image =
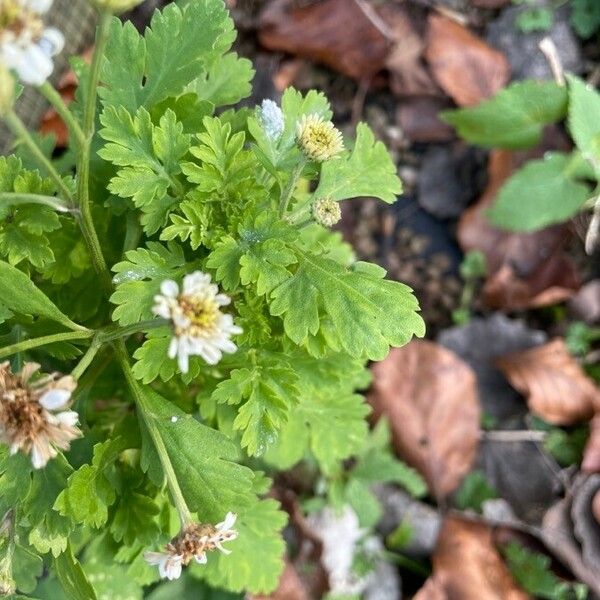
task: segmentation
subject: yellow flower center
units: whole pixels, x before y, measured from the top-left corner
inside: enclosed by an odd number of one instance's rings
[[[193,297],[183,295],[178,297],[178,302],[183,313],[191,322],[194,336],[204,335],[210,333],[216,328],[219,312],[219,307],[215,301],[211,298]]]
[[[16,0],[0,0],[0,40],[3,34],[9,33],[17,37],[26,30],[29,33],[32,39],[36,39],[40,37],[44,30],[44,26],[43,22],[37,13],[25,8]]]

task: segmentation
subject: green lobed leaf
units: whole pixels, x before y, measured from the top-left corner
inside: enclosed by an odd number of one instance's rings
[[[383,279],[385,270],[363,263],[356,263],[353,269],[348,269],[328,258],[296,251],[300,264],[294,275],[271,291],[270,314],[282,317],[286,334],[298,345],[307,343],[309,335],[316,335],[322,325],[323,314],[327,315],[331,324],[331,331],[342,349],[351,356],[380,360],[386,356],[390,346],[402,346],[415,335],[421,337],[425,332],[424,323],[418,312],[418,303],[407,286],[398,282]]]
[[[181,247],[174,243],[169,243],[166,247],[158,242],[148,241],[145,248],[138,248],[125,253],[126,260],[120,262],[113,266],[113,270],[116,274],[113,279],[116,289],[109,300],[117,306],[113,313],[113,319],[123,326],[133,324],[152,317],[152,308],[154,301],[154,296],[159,293],[161,282],[166,279],[178,279],[185,266],[185,259]]]
[[[234,462],[238,456],[236,446],[220,432],[203,425],[149,388],[144,388],[144,396],[147,407],[146,411],[163,439],[168,454],[190,510],[197,512],[208,522],[219,522],[227,511],[239,512],[250,505],[254,499],[252,491],[253,471]],[[142,450],[142,465],[145,471],[152,468],[151,474],[161,471],[158,456],[145,426]]]
[[[10,264],[16,265],[26,260],[37,269],[41,269],[53,263],[55,259],[47,234],[61,227],[59,219],[54,209],[37,204],[22,204],[14,206],[4,201],[0,205],[0,254],[6,257]],[[21,160],[15,156],[0,157],[0,192],[48,195],[54,195],[54,183],[49,179],[42,179],[38,172],[24,169]]]
[[[474,107],[441,112],[442,119],[457,129],[458,134],[469,142],[487,147],[500,147],[510,149],[529,148],[539,142],[545,125],[559,121],[565,116],[567,108],[567,93],[565,87],[552,82],[531,80],[511,84],[499,92],[496,96]]]
[[[290,409],[298,401],[300,394],[298,387],[299,378],[293,370],[275,361],[270,361],[248,368],[231,370],[230,378],[219,383],[212,396],[215,401],[232,405],[241,405],[233,425],[235,430],[242,430],[242,447],[246,448],[250,455],[262,455],[275,440],[278,432],[287,421]]]
[[[285,544],[280,532],[287,522],[287,515],[279,509],[279,503],[271,498],[256,503],[239,516],[235,526],[239,534],[237,539],[227,544],[227,548],[232,554],[209,553],[207,565],[196,565],[192,567],[192,575],[204,578],[211,585],[224,588],[234,592],[269,593],[276,588],[284,566],[283,557],[285,549]]]
[[[90,583],[79,562],[74,556],[70,547],[54,560],[55,571],[65,592],[70,600],[97,600],[96,592]]]
[[[120,106],[132,113],[142,106],[151,107],[169,97],[181,94],[187,86],[197,78],[203,66],[215,59],[213,49],[219,45],[218,54],[223,53],[223,42],[230,45],[232,40],[232,23],[221,0],[197,0],[182,9],[175,3],[169,4],[161,11],[156,11],[144,36],[140,36],[131,22],[121,23],[117,18],[113,20],[101,75],[103,85],[99,87],[99,93],[105,105]],[[198,24],[202,24],[201,36],[198,31]]]
[[[108,518],[108,508],[116,501],[114,463],[125,448],[124,440],[119,437],[95,445],[92,463],[83,465],[68,478],[68,487],[59,494],[54,505],[54,509],[59,511],[61,515],[69,517],[73,522],[83,524],[90,527],[98,528],[105,524]]]
[[[245,58],[241,58],[235,53],[228,53],[214,62],[203,75],[194,82],[193,87],[201,99],[209,102],[216,106],[232,105],[249,96],[252,90],[251,82],[254,75],[254,71],[251,61]]]
[[[39,552],[44,554],[50,551],[55,558],[67,549],[68,540],[73,528],[70,519],[62,515],[53,508],[57,498],[66,487],[69,476],[73,473],[73,469],[61,454],[47,464],[44,469],[34,471],[30,491],[25,501],[28,518],[31,528],[29,535],[29,543]]]
[[[181,186],[175,177],[181,172],[180,161],[187,152],[189,145],[189,136],[183,133],[183,125],[177,121],[175,113],[168,108],[161,118],[158,125],[154,125],[147,110],[140,108],[134,118],[122,107],[108,106],[100,117],[103,128],[100,132],[101,137],[108,142],[97,154],[103,159],[121,167],[109,183],[109,191],[114,194],[123,198],[131,198],[136,206],[144,212],[143,222],[145,231],[150,234],[155,233],[165,222],[169,209],[176,203],[170,192],[177,193]]]
[[[329,197],[334,200],[340,200],[358,197],[376,197],[388,203],[394,203],[402,190],[401,182],[396,173],[396,168],[386,148],[382,142],[376,140],[370,128],[365,123],[360,123],[357,128],[357,136],[355,145],[349,156],[343,156],[337,159],[328,161],[323,164],[319,183],[314,193],[315,198]]]
[[[575,181],[573,172],[579,159],[577,155],[570,156],[552,152],[540,160],[530,161],[507,180],[498,193],[495,203],[488,212],[488,217],[494,226],[514,231],[534,231],[556,223],[564,222],[577,214],[591,193],[587,185]]]
[[[155,541],[160,533],[160,528],[155,518],[159,513],[159,507],[152,498],[132,490],[128,486],[119,497],[110,527],[110,531],[116,541],[121,542],[128,546],[132,546],[136,541],[143,544],[149,545]]]
[[[600,119],[600,93],[574,75],[568,75],[569,99],[569,107],[568,122],[571,135],[583,157],[592,164],[597,176],[600,176],[600,125],[598,119]]]
[[[0,261],[0,305],[18,314],[27,314],[37,317],[45,317],[61,324],[71,329],[82,329],[80,327],[59,310],[57,306],[38,288],[26,274],[4,261]]]
[[[357,453],[364,444],[368,434],[368,427],[365,420],[370,411],[361,395],[346,393],[338,393],[332,392],[320,394],[307,392],[302,398],[299,404],[291,410],[287,424],[283,427],[275,444],[266,454],[266,460],[282,469],[290,468],[303,458],[306,451],[310,449],[325,473],[333,471],[341,461]]]

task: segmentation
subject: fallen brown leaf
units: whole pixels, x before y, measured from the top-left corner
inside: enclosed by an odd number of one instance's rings
[[[530,410],[548,422],[559,425],[570,425],[580,421],[590,419],[596,407],[600,407],[600,390],[585,373],[575,359],[571,356],[563,339],[555,339],[549,343],[520,352],[507,355],[497,360],[497,365],[508,379],[513,387],[526,396]]]
[[[600,524],[600,489],[595,495],[592,502],[592,512],[598,524]]]
[[[493,543],[492,529],[484,524],[464,521],[457,518],[448,517],[443,525],[432,560],[433,566],[433,575],[416,597],[420,600],[525,600],[530,597],[516,585],[503,560]]]
[[[600,596],[600,571],[594,569],[583,561],[581,549],[573,534],[573,524],[570,518],[570,503],[568,499],[563,499],[555,504],[552,508],[548,510],[544,518],[541,530],[541,537],[546,547],[570,569],[577,579],[586,584],[595,595]]]
[[[470,0],[471,4],[476,7],[492,9],[501,8],[506,5],[510,4],[511,0]]]
[[[509,63],[502,53],[492,48],[464,27],[446,17],[433,13],[428,18],[425,56],[431,68],[433,76],[442,89],[455,100],[459,106],[472,106],[494,95],[508,82],[510,75]]]
[[[286,558],[285,568],[280,578],[278,586],[275,591],[268,595],[249,596],[249,600],[307,600],[308,596],[303,584],[293,564]]]
[[[577,294],[573,297],[569,303],[569,309],[575,317],[584,321],[589,324],[592,324],[600,321],[600,279],[595,279],[583,285]]]
[[[582,464],[581,467],[584,472],[589,473],[600,473],[600,413],[598,411],[590,423],[590,434],[584,451]]]
[[[390,86],[394,94],[401,96],[415,96],[428,95],[439,96],[443,94],[432,78],[424,62],[423,53],[425,46],[423,38],[417,30],[407,7],[394,4],[384,4],[378,10],[379,14],[389,28],[394,40],[393,46],[385,63],[386,67],[390,74]]]
[[[476,452],[479,428],[480,409],[474,371],[454,353],[432,342],[426,341],[414,341],[402,348],[393,349],[385,360],[373,366],[374,381],[369,398],[377,416],[385,415],[389,420],[395,447],[400,456],[421,472],[426,479],[432,492],[440,499],[456,489],[464,475],[470,470]]]
[[[410,141],[424,143],[452,141],[455,137],[454,129],[438,117],[440,112],[450,107],[449,102],[444,99],[424,96],[411,98],[401,103],[397,110],[396,119],[403,133]]]
[[[413,600],[450,600],[443,585],[442,581],[434,576],[432,576],[427,579],[422,587],[413,598]]]
[[[534,152],[510,152],[502,150],[493,150],[490,154],[488,169],[489,179],[487,188],[478,203],[463,213],[458,226],[458,240],[464,251],[481,250],[486,256],[488,277],[483,289],[483,298],[487,306],[494,309],[517,310],[543,306],[565,300],[572,296],[580,284],[579,276],[572,262],[564,253],[564,247],[571,233],[566,225],[554,226],[532,233],[517,233],[496,229],[487,220],[486,211],[492,205],[501,186],[517,167],[527,160],[538,156],[550,147],[557,145],[548,143]]]
[[[574,534],[581,546],[583,562],[589,567],[596,571],[600,571],[600,526],[595,517],[593,504],[595,497],[600,491],[600,475],[596,474],[588,475],[579,474],[575,479],[572,492],[571,517],[574,529]]]
[[[371,76],[382,69],[389,53],[393,38],[385,25],[374,10],[361,0],[329,0],[304,6],[297,6],[294,0],[275,0],[266,6],[260,16],[259,25],[259,39],[262,45],[269,49],[283,51],[321,63],[348,76],[358,79]]]

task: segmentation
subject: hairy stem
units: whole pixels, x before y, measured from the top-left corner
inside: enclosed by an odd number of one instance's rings
[[[78,147],[82,147],[85,142],[85,137],[82,129],[71,111],[65,103],[60,95],[50,82],[46,81],[38,88],[41,93],[51,104],[55,109],[67,127],[69,131],[71,138],[75,140]]]
[[[117,340],[114,345],[116,354],[128,385],[137,405],[140,414],[153,442],[161,463],[172,499],[179,514],[182,526],[189,524],[193,521],[191,514],[182,492],[164,442],[153,420],[142,389],[132,372],[126,347],[122,340]]]
[[[291,175],[286,186],[283,191],[281,196],[279,208],[279,215],[282,219],[286,212],[294,191],[304,168],[307,163],[307,159],[303,156]]]
[[[94,267],[101,280],[102,284],[108,292],[112,287],[110,275],[93,222],[91,210],[89,189],[90,159],[91,145],[94,133],[97,95],[97,89],[102,61],[108,37],[111,14],[101,11],[99,19],[99,23],[96,37],[95,48],[89,75],[85,108],[84,107],[83,128],[84,139],[79,154],[77,164],[78,184],[77,188],[80,212],[78,222],[90,253]]]
[[[0,193],[0,204],[11,205],[34,204],[44,205],[50,207],[58,212],[65,213],[71,210],[67,204],[64,201],[57,197],[38,194],[22,193]]]
[[[28,148],[40,166],[45,170],[48,175],[54,182],[63,197],[68,201],[70,205],[74,205],[74,199],[72,194],[60,175],[56,170],[49,159],[46,157],[24,124],[13,110],[4,116],[4,120],[11,131],[16,138],[21,140]]]
[[[102,345],[102,343],[98,337],[95,337],[92,341],[92,343],[84,355],[80,360],[71,373],[72,377],[76,380],[79,380],[91,363],[100,349]]]
[[[82,339],[88,339],[94,336],[94,331],[90,330],[82,330],[84,331],[63,332],[21,341],[17,343],[4,347],[0,349],[0,358],[4,358],[24,351],[57,342],[66,341],[70,341]]]

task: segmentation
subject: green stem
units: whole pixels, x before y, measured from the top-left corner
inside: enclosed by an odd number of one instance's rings
[[[89,339],[94,335],[94,331],[90,330],[83,331],[63,332],[25,340],[5,347],[0,349],[0,359],[41,346],[63,341],[70,341],[82,339]]]
[[[132,372],[126,347],[122,340],[117,340],[114,345],[117,358],[120,364],[131,392],[134,397],[140,414],[153,442],[159,457],[173,501],[180,516],[182,528],[193,522],[192,516],[179,485],[175,472],[167,451],[164,441],[153,420],[142,389]]]
[[[77,163],[78,185],[77,189],[80,209],[81,213],[78,222],[90,253],[94,267],[105,289],[109,292],[112,287],[110,275],[94,225],[91,210],[89,188],[90,164],[91,145],[94,133],[94,127],[96,110],[97,90],[101,66],[108,37],[111,14],[101,11],[99,19],[99,23],[96,37],[95,48],[89,75],[87,93],[83,121],[83,133],[84,139],[79,154]]]
[[[72,205],[74,204],[74,199],[72,194],[59,174],[54,167],[51,162],[43,153],[29,132],[24,124],[13,110],[4,116],[4,119],[11,132],[26,145],[36,160],[45,170],[55,183],[62,196]]]
[[[71,210],[63,200],[54,196],[48,196],[39,194],[21,193],[0,193],[0,202],[9,205],[36,204],[48,206],[58,212],[65,213]]]
[[[145,321],[124,327],[111,326],[98,330],[98,338],[102,343],[124,338],[132,334],[165,326],[169,324],[168,320],[160,318],[157,318]]]
[[[84,355],[80,360],[71,373],[72,377],[76,380],[79,380],[91,363],[100,349],[102,344],[101,340],[97,337],[95,337],[92,342],[92,343]]]
[[[286,186],[283,191],[281,196],[279,208],[279,215],[282,219],[287,210],[289,203],[303,170],[307,163],[307,159],[303,156],[302,156],[297,166],[296,166],[289,179]]]
[[[38,88],[42,95],[51,103],[69,130],[72,139],[76,140],[78,147],[82,147],[85,143],[85,139],[83,131],[73,114],[63,100],[61,96],[51,83],[46,81]]]
[[[142,230],[139,218],[139,215],[137,211],[128,211],[127,216],[126,231],[123,246],[123,256],[127,252],[134,249],[139,245],[139,241],[141,237]]]

